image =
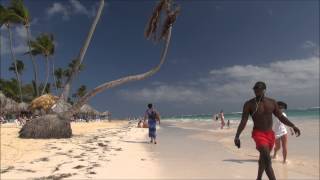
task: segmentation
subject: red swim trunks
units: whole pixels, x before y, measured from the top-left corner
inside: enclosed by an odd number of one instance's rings
[[[256,144],[256,149],[257,149],[262,146],[268,146],[270,150],[271,151],[274,145],[275,141],[275,135],[273,131],[272,130],[264,131],[253,129],[252,133],[252,137],[254,140]]]

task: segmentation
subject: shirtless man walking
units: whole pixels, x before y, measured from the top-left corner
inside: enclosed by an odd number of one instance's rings
[[[273,114],[284,124],[292,128],[297,136],[301,135],[300,134],[300,130],[291,122],[283,115],[278,106],[276,101],[272,99],[265,96],[266,84],[263,82],[258,82],[254,85],[253,89],[256,97],[252,99],[247,101],[244,105],[243,109],[242,118],[237,130],[234,141],[235,145],[240,149],[240,135],[246,125],[249,115],[251,115],[254,124],[252,133],[252,137],[256,144],[256,149],[260,152],[257,180],[261,180],[264,170],[270,180],[276,180],[274,173],[271,163],[270,151],[272,150],[275,140],[275,136],[272,130],[272,122],[273,124],[272,115]]]

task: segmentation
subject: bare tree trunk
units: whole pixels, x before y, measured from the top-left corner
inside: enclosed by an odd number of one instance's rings
[[[46,78],[44,86],[42,90],[42,91],[41,95],[45,94],[44,93],[48,82],[50,69],[49,66],[49,59],[47,55],[46,58]]]
[[[22,99],[22,94],[21,83],[20,76],[18,72],[17,65],[17,61],[14,53],[13,46],[13,42],[12,33],[8,24],[7,29],[9,34],[10,44],[10,49],[13,63],[14,63],[15,72],[17,81],[18,81],[19,94],[20,98],[20,102],[24,101]]]
[[[37,65],[35,61],[34,57],[31,52],[32,48],[31,50],[31,34],[29,28],[30,27],[26,25],[25,27],[27,32],[27,42],[29,49],[30,55],[33,66],[34,75],[35,89],[35,93],[37,97],[39,96],[38,81],[38,70]]]
[[[121,85],[125,83],[141,80],[151,76],[156,73],[160,69],[166,58],[168,49],[170,43],[172,26],[171,24],[168,30],[168,33],[160,59],[160,63],[154,68],[144,73],[125,77],[115,80],[102,84],[95,88],[84,96],[74,105],[66,112],[65,113],[66,116],[70,116],[74,114],[91,98],[101,92],[107,89],[115,87]]]
[[[80,50],[79,56],[77,58],[78,63],[76,65],[73,69],[70,76],[67,80],[65,84],[64,88],[60,96],[60,98],[65,100],[66,102],[68,98],[72,84],[73,78],[76,77],[77,74],[79,70],[79,68],[82,63],[86,52],[88,47],[91,40],[97,24],[101,16],[103,8],[104,8],[104,0],[100,0],[100,5],[94,20],[92,24],[89,32],[83,46]]]

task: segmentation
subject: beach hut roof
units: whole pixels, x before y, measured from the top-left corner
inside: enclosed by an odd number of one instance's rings
[[[13,100],[9,98],[6,98],[6,103],[4,105],[3,110],[5,113],[9,113],[16,112],[18,108],[18,103]]]
[[[106,112],[103,112],[99,115],[104,116],[105,116],[109,115],[109,111],[104,111]]]
[[[59,98],[50,94],[46,94],[44,95],[43,95],[34,99],[31,103],[30,106],[32,110],[39,109],[49,110],[56,102]]]
[[[54,112],[59,113],[64,112],[71,108],[73,106],[67,102],[63,100],[58,100],[51,108]]]
[[[98,114],[100,113],[89,105],[88,104],[84,104],[80,109],[80,113],[91,114]]]
[[[16,110],[20,112],[23,111],[27,111],[29,106],[30,105],[24,102],[22,102],[17,105],[17,109]]]

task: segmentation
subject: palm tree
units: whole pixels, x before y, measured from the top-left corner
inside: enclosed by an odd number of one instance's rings
[[[16,64],[14,63],[13,62],[9,68],[9,71],[11,71],[15,72],[17,70],[18,75],[21,77],[23,71],[25,66],[24,65],[23,61],[19,60],[16,60]],[[22,81],[20,78],[20,86],[22,89]],[[18,79],[17,80],[18,82]]]
[[[31,41],[31,51],[27,53],[34,55],[38,55],[41,54],[45,57],[46,63],[46,79],[41,94],[42,94],[45,92],[49,77],[50,68],[49,67],[49,57],[53,55],[54,53],[55,46],[54,43],[54,39],[52,34],[40,34],[36,39],[35,41]]]
[[[64,75],[64,70],[61,68],[57,68],[57,70],[56,68],[54,72],[55,80],[55,85],[57,89],[63,88],[62,87],[62,82]]]
[[[29,12],[26,6],[24,6],[23,1],[24,0],[11,0],[9,8],[11,10],[14,12],[14,17],[19,20],[20,23],[25,27],[27,35],[27,42],[29,49],[30,52],[31,50],[31,41],[30,22],[31,20]],[[37,65],[35,61],[34,57],[32,53],[30,53],[30,57],[33,65],[34,77],[34,81],[36,89],[35,90],[37,96],[39,95],[38,82],[38,70]]]
[[[66,116],[70,116],[75,113],[91,98],[104,90],[108,89],[130,82],[146,79],[154,74],[159,71],[166,58],[168,49],[170,42],[171,36],[172,26],[176,19],[176,18],[180,11],[180,7],[176,7],[175,4],[173,11],[171,6],[172,2],[171,0],[161,0],[155,8],[147,26],[145,33],[146,38],[149,39],[152,37],[158,42],[162,40],[165,41],[160,60],[159,64],[155,67],[145,73],[128,76],[99,85],[84,96],[70,108],[68,112],[64,112]],[[163,12],[167,16],[162,25],[162,29],[159,31],[159,25],[161,21],[161,16]],[[159,34],[161,35],[158,38],[157,35]]]
[[[78,99],[84,96],[87,92],[87,87],[85,85],[81,85],[77,90],[76,93],[73,94],[73,97],[76,99]]]
[[[64,88],[60,96],[60,99],[62,99],[66,101],[68,98],[72,84],[73,79],[77,74],[79,72],[79,68],[81,65],[84,58],[84,56],[87,50],[91,40],[97,24],[99,20],[104,7],[104,0],[100,0],[100,2],[98,10],[93,22],[91,26],[88,34],[82,48],[80,50],[78,57],[76,58],[75,65],[71,72],[70,76],[66,81]]]
[[[19,89],[20,98],[20,102],[22,102],[22,96],[21,83],[20,76],[18,72],[17,66],[17,62],[15,54],[13,48],[13,38],[11,28],[11,24],[13,24],[19,22],[17,18],[15,16],[13,11],[4,7],[0,5],[0,27],[3,25],[5,25],[8,31],[9,37],[10,47],[11,57],[13,62],[13,66],[16,77],[18,83]]]
[[[19,137],[24,138],[68,138],[72,136],[72,132],[70,124],[70,119],[73,114],[77,113],[84,104],[91,98],[101,92],[107,89],[118,86],[125,83],[141,80],[151,76],[159,71],[166,58],[171,37],[172,26],[175,21],[177,15],[179,11],[179,7],[173,10],[172,11],[170,6],[171,2],[170,0],[162,0],[157,6],[154,11],[154,14],[160,14],[164,12],[166,13],[166,18],[163,24],[161,34],[157,41],[164,40],[164,46],[160,58],[159,64],[150,70],[144,73],[125,77],[105,83],[95,88],[91,91],[87,93],[74,104],[70,109],[65,112],[58,114],[52,114],[33,119],[30,123],[25,124],[22,128],[19,133]],[[147,29],[151,29],[153,31],[150,33],[146,33],[146,37],[149,38],[153,34],[158,32],[158,28],[154,28],[153,23],[161,20],[158,16],[152,16]],[[101,12],[104,5],[104,0],[101,0],[98,12],[94,21],[100,17]],[[87,48],[88,40],[90,42],[90,32],[85,43]],[[82,63],[81,58],[79,58],[79,62],[78,66]],[[84,55],[84,53],[80,50],[80,54]],[[86,47],[81,49],[85,51]],[[94,22],[92,27],[95,27]],[[45,127],[51,127],[49,128],[43,128]]]
[[[18,83],[16,79],[13,78],[9,80],[0,79],[0,91],[1,91],[8,97],[16,101],[18,101],[20,98],[19,93],[18,95],[19,87]]]
[[[9,71],[15,71],[16,67],[15,69],[15,65],[17,67],[17,71],[19,75],[22,75],[22,73],[24,69],[25,66],[24,65],[23,61],[19,60],[16,60],[16,64],[12,63],[10,67],[9,66]]]

